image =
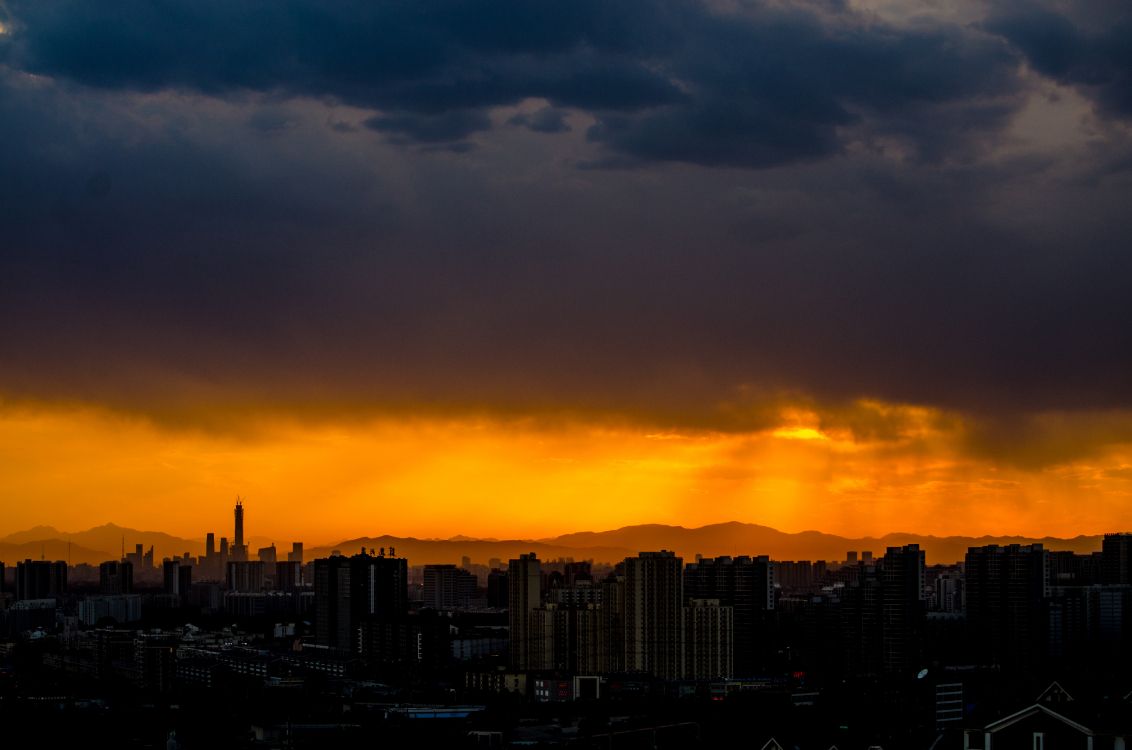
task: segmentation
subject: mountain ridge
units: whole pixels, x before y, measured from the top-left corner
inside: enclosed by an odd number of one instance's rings
[[[317,544],[306,549],[307,560],[329,555],[336,550],[350,554],[366,549],[395,548],[413,564],[458,563],[466,556],[481,564],[498,557],[502,562],[524,552],[534,552],[544,558],[569,557],[612,563],[641,551],[668,549],[691,561],[697,553],[705,556],[765,554],[780,560],[843,560],[847,551],[870,551],[879,558],[888,546],[919,544],[925,551],[929,564],[960,562],[969,546],[1041,543],[1051,550],[1068,550],[1080,553],[1100,550],[1102,535],[1080,535],[1069,537],[1012,535],[946,536],[895,531],[879,536],[848,537],[815,530],[785,532],[760,524],[731,521],[697,527],[662,524],[637,524],[604,531],[583,531],[532,539],[475,538],[460,534],[444,539],[389,535],[361,536],[329,544]],[[64,532],[46,524],[0,537],[0,559],[12,562],[29,557],[49,556],[64,560],[69,550],[71,562],[96,563],[119,556],[123,536],[128,550],[138,543],[154,546],[156,559],[183,553],[202,554],[204,549],[203,535],[199,540],[182,538],[159,531],[141,531],[109,522],[80,532]],[[253,537],[248,540],[252,549],[269,542],[264,537]]]

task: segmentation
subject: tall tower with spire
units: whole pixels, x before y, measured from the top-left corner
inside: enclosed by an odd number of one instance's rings
[[[241,498],[237,497],[234,513],[235,519],[235,533],[234,542],[230,550],[229,560],[239,562],[248,561],[247,547],[244,540],[244,509]]]

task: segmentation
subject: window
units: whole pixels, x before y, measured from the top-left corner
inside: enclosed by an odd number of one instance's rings
[[[1045,750],[1044,745],[1044,734],[1040,732],[1036,732],[1032,735],[1033,739],[1032,750]]]

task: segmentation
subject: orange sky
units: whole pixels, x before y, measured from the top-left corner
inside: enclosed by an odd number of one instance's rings
[[[667,431],[629,423],[601,423],[596,420],[408,417],[299,422],[267,416],[242,420],[240,433],[169,426],[96,408],[0,404],[0,498],[5,509],[0,534],[46,523],[71,532],[107,522],[189,536],[228,531],[235,495],[247,497],[249,534],[283,541],[329,542],[364,535],[535,537],[649,522],[694,526],[731,520],[761,523],[788,531],[814,529],[847,535],[875,535],[896,531],[954,534],[1011,533],[1066,536],[1125,528],[1132,487],[1132,446],[1122,443],[1095,445],[1088,454],[1034,462],[980,454],[968,420],[932,409],[861,401],[839,410],[820,410],[811,405],[781,406],[777,426],[753,432]],[[1072,434],[1072,425],[1050,418],[1058,430]],[[1037,439],[1035,452],[1049,449]]]

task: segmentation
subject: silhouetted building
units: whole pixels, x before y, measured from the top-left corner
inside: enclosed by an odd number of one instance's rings
[[[684,593],[690,599],[717,600],[722,606],[732,608],[735,639],[734,674],[749,676],[758,673],[765,665],[765,655],[759,652],[759,645],[767,643],[769,613],[773,612],[775,604],[775,575],[777,565],[766,556],[753,558],[745,556],[735,557],[723,556],[715,558],[702,558],[686,567],[684,573]]]
[[[142,620],[142,596],[125,594],[87,597],[78,602],[78,615],[79,621],[88,626],[95,626],[108,620],[112,620],[118,623],[127,623]]]
[[[370,555],[364,551],[350,558],[339,555],[314,561],[314,580],[316,616],[316,639],[319,644],[338,649],[359,652],[380,660],[390,660],[397,655],[387,653],[383,644],[399,644],[405,641],[408,594],[407,588],[408,570],[407,561],[403,558]],[[367,631],[365,639],[362,632],[364,624]]]
[[[921,668],[923,625],[925,615],[924,598],[924,579],[925,553],[915,544],[899,547],[889,547],[881,562],[882,599],[881,604],[881,667],[885,674],[911,676]]]
[[[138,633],[134,640],[134,655],[137,675],[140,685],[144,690],[152,692],[166,692],[172,689],[175,676],[177,637],[172,635],[159,633]]]
[[[48,599],[64,595],[67,590],[67,564],[63,561],[35,561],[28,559],[17,564],[16,575],[16,599],[21,600]]]
[[[489,573],[487,579],[487,602],[489,607],[504,609],[508,607],[508,599],[509,595],[508,584],[508,574],[506,570],[496,569],[492,569]]]
[[[721,605],[717,599],[693,599],[683,609],[685,643],[684,650],[685,656],[684,675],[686,679],[703,680],[732,677],[733,673],[734,643],[733,608]]]
[[[136,544],[134,552],[125,554],[124,559],[133,565],[135,574],[146,576],[154,567],[154,550],[152,545],[147,552],[141,544]]]
[[[303,542],[292,542],[292,550],[288,553],[287,560],[289,562],[294,562],[302,564],[304,560],[304,549]]]
[[[109,561],[99,564],[99,592],[104,595],[117,595],[133,593],[133,564],[126,561]]]
[[[258,549],[257,554],[257,559],[265,564],[268,569],[272,569],[277,561],[277,553],[274,543],[268,547]]]
[[[881,658],[883,589],[879,573],[875,564],[858,564],[851,569],[852,575],[845,583],[840,592],[840,616],[845,673],[856,676],[876,676],[882,672]]]
[[[679,679],[682,675],[684,664],[683,602],[683,560],[672,552],[663,550],[659,552],[643,552],[624,561],[625,581],[624,617],[625,621],[625,670],[646,673],[664,679]]]
[[[238,499],[235,506],[234,511],[235,537],[228,551],[228,557],[229,561],[242,562],[248,561],[248,549],[244,539],[244,508],[241,500]]]
[[[508,572],[509,601],[510,657],[512,668],[518,670],[530,670],[530,642],[529,623],[530,613],[541,605],[541,563],[533,552],[509,561]]]
[[[163,590],[166,595],[177,597],[183,605],[188,603],[192,582],[192,566],[183,563],[179,560],[168,560],[163,562]]]
[[[273,588],[278,591],[292,591],[301,588],[302,584],[302,566],[300,562],[296,561],[288,561],[275,563],[275,575],[273,584]]]
[[[468,571],[451,564],[434,564],[424,566],[423,577],[423,605],[438,610],[447,610],[467,608],[476,591],[476,577]]]
[[[226,587],[228,591],[244,593],[257,593],[263,591],[266,586],[264,562],[258,561],[230,561],[227,566]]]
[[[1101,582],[1106,585],[1132,585],[1132,533],[1114,533],[1105,535],[1102,543]]]
[[[970,634],[972,655],[985,664],[996,664],[1013,667],[1030,665],[1043,653],[1045,640],[1044,603],[1050,592],[1047,555],[1042,544],[974,547],[968,550],[965,560],[966,617]]]
[[[608,672],[618,673],[626,670],[625,635],[625,576],[612,573],[601,585],[601,607],[598,613],[600,629],[603,635],[602,650],[602,663]],[[623,572],[624,565],[620,566]]]

